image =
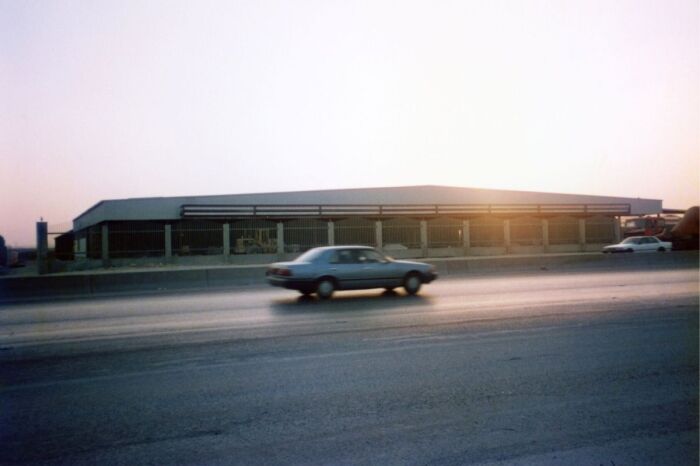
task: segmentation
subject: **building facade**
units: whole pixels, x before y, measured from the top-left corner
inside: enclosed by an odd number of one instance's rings
[[[74,251],[76,259],[118,265],[123,262],[162,260],[177,263],[259,263],[291,258],[312,247],[337,244],[360,244],[374,246],[397,258],[514,254],[548,252],[598,251],[602,245],[620,240],[620,216],[657,214],[663,210],[661,200],[431,186],[404,187],[185,197],[128,199],[101,201],[74,220]]]

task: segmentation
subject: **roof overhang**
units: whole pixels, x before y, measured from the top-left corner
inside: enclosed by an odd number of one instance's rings
[[[551,215],[629,215],[631,211],[631,204],[618,204],[427,204],[405,205],[210,205],[185,204],[181,206],[181,218],[192,218],[214,219],[259,217],[266,218],[315,217],[363,216],[375,217],[412,216],[451,216],[492,215],[496,214],[507,215],[518,214]]]

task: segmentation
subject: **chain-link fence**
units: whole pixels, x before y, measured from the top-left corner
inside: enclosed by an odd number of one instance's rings
[[[157,222],[109,222],[108,238],[109,258],[127,258],[150,257],[165,256],[165,225]],[[101,250],[99,244],[97,250]]]
[[[611,243],[615,241],[615,225],[616,219],[612,217],[594,216],[585,219],[586,239],[586,243]]]
[[[285,252],[293,253],[302,252],[315,247],[328,245],[328,222],[316,219],[296,219],[284,223],[284,234]]]
[[[382,236],[383,248],[388,250],[395,249],[416,249],[421,248],[420,225],[420,221],[415,219],[407,218],[394,218],[382,222]]]
[[[437,218],[427,221],[428,247],[435,248],[463,247],[463,223],[461,220],[449,218]]]
[[[201,220],[183,220],[172,224],[171,233],[172,254],[177,256],[200,255],[219,255],[223,254],[223,225],[221,222]]]
[[[100,259],[102,254],[101,247],[102,242],[101,225],[95,225],[88,228],[85,233],[80,239],[85,241],[86,251],[86,256],[91,259]]]
[[[349,218],[334,222],[334,238],[335,244],[342,245],[361,245],[376,246],[376,229],[375,222],[371,220],[363,218]]]
[[[110,258],[164,257],[166,253],[166,222],[121,221],[108,223],[108,252]],[[224,220],[185,219],[171,223],[171,251],[174,256],[224,255]],[[229,220],[229,250],[231,254],[277,254],[278,221],[262,219]],[[329,245],[329,222],[321,219],[303,218],[285,221],[283,225],[285,253],[299,253],[315,247]],[[421,221],[415,218],[397,217],[381,221],[383,249],[421,249]],[[356,217],[333,221],[334,244],[355,244],[376,246],[377,238],[376,222],[372,219]],[[464,241],[463,220],[455,218],[441,217],[427,221],[427,246],[431,248],[463,247]],[[504,219],[484,216],[469,219],[469,243],[471,247],[501,247],[505,245]],[[534,246],[543,244],[542,219],[528,216],[520,216],[510,219],[510,238],[513,245]],[[580,243],[579,220],[571,216],[548,217],[548,239],[550,245],[571,245]],[[615,241],[616,217],[594,216],[585,219],[586,244],[609,243]],[[96,225],[75,234],[76,251],[91,259],[100,259],[102,255],[102,225]]]
[[[480,217],[471,219],[469,223],[470,243],[470,247],[499,247],[505,245],[504,234],[504,224],[503,219],[491,217]]]
[[[543,244],[543,237],[542,222],[540,219],[532,217],[515,217],[510,222],[511,244],[525,246],[534,246]]]
[[[579,244],[579,223],[578,219],[571,217],[554,217],[548,219],[548,224],[549,244],[554,245]]]

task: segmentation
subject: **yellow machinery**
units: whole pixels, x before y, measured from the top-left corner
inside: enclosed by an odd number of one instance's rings
[[[270,229],[256,229],[254,230],[245,230],[242,236],[236,239],[236,244],[234,250],[235,254],[275,253],[277,249],[276,239],[270,237]]]

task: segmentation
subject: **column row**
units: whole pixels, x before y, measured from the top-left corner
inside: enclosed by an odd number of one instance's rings
[[[103,259],[114,257],[138,257],[122,253],[138,253],[139,233],[144,237],[140,241],[148,246],[143,248],[151,256],[172,257],[176,255],[221,255],[265,253],[278,255],[301,252],[314,246],[342,244],[366,244],[389,250],[404,249],[419,250],[426,256],[429,249],[450,248],[463,248],[466,255],[471,248],[497,247],[504,248],[506,253],[512,253],[514,245],[542,247],[545,252],[550,252],[550,246],[579,244],[581,250],[585,249],[588,234],[593,235],[591,243],[620,241],[620,227],[618,219],[608,224],[587,224],[586,219],[572,219],[565,221],[558,219],[501,220],[477,221],[448,219],[444,221],[412,221],[392,222],[359,220],[355,221],[329,222],[312,221],[308,224],[287,224],[283,222],[267,222],[264,228],[241,230],[238,226],[234,237],[230,223],[221,224],[215,229],[189,231],[193,235],[199,234],[199,239],[188,238],[180,226],[176,231],[171,224],[161,225],[160,235],[153,231],[127,231],[103,223],[99,229],[99,250],[92,249]],[[595,228],[600,226],[605,227],[606,234],[601,236]]]

